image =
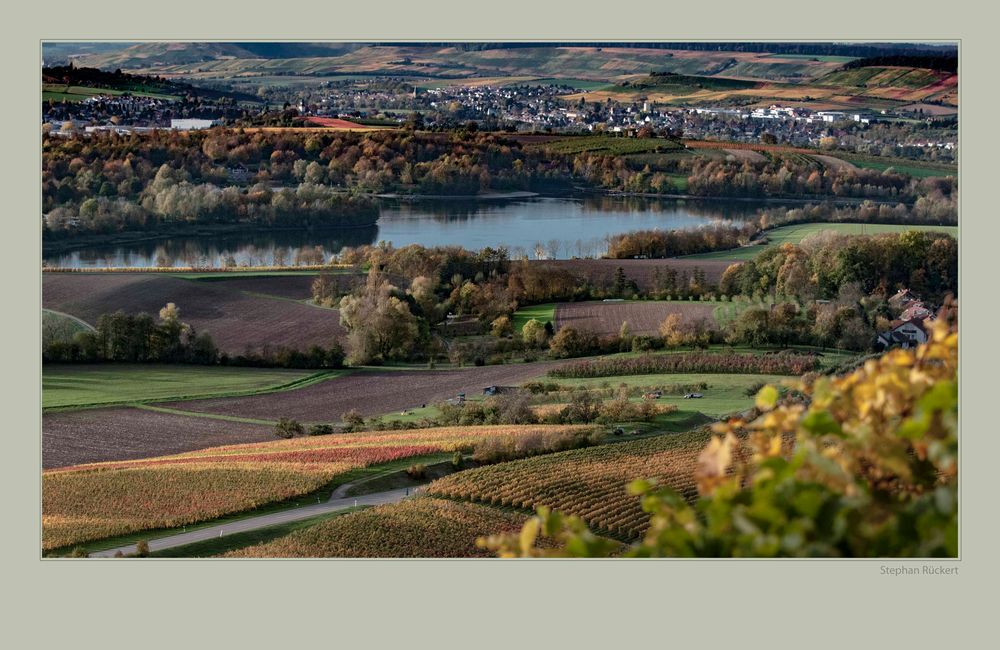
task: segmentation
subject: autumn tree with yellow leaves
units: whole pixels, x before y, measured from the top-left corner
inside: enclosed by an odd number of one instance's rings
[[[581,519],[540,508],[519,534],[478,539],[478,545],[508,557],[958,557],[958,334],[941,317],[931,325],[932,339],[915,349],[891,351],[847,375],[789,382],[787,396],[779,399],[778,388],[765,385],[755,399],[760,416],[750,421],[735,419],[713,425],[715,435],[700,455],[695,472],[700,498],[690,504],[674,491],[657,487],[654,480],[633,482],[628,488],[651,517],[644,539],[628,547],[590,532]]]

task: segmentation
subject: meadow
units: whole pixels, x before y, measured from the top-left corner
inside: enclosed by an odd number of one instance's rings
[[[555,325],[555,312],[557,307],[557,303],[546,303],[527,306],[519,309],[514,313],[513,320],[513,328],[515,332],[520,332],[528,321],[534,319],[542,323],[551,322]]]

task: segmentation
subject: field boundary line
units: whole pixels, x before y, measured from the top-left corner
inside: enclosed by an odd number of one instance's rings
[[[153,404],[137,403],[133,404],[126,404],[125,407],[180,416],[185,416],[218,420],[249,424],[255,424],[271,426],[278,424],[276,420],[267,420],[248,418],[243,418],[236,416],[230,416],[219,414],[191,411],[157,406]]]

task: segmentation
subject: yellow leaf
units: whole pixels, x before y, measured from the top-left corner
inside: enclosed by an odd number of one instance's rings
[[[779,396],[777,389],[770,385],[766,385],[758,392],[755,401],[755,405],[762,410],[769,410],[774,408]]]

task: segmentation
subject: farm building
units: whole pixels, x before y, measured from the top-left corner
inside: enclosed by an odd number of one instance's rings
[[[911,302],[918,301],[919,299],[915,294],[908,289],[905,288],[901,289],[887,300],[891,307],[898,309],[906,307]]]
[[[887,349],[894,347],[909,348],[926,342],[928,338],[923,319],[903,321],[893,321],[891,329],[879,335],[876,341],[876,348]]]

